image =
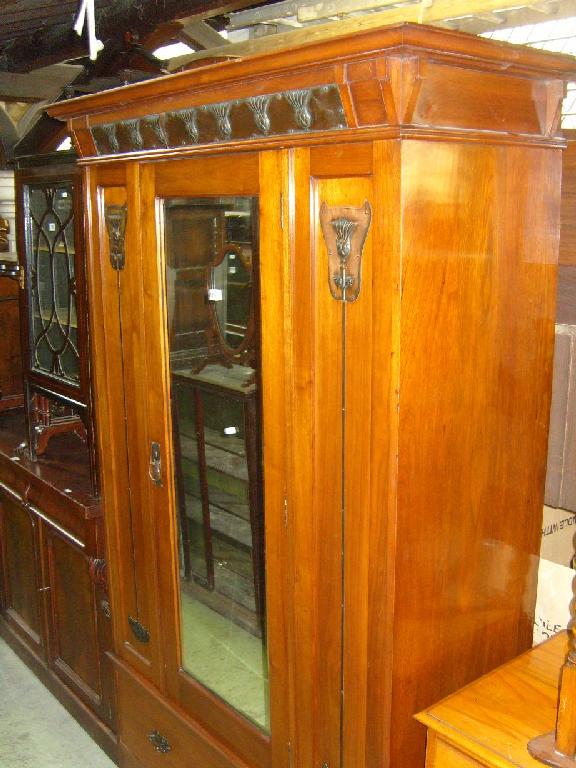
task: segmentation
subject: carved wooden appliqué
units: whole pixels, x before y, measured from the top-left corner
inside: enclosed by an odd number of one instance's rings
[[[371,206],[367,200],[360,208],[343,206],[329,207],[324,201],[320,208],[320,222],[328,253],[328,278],[331,294],[335,299],[345,302],[353,302],[359,297],[361,283],[361,265],[362,251],[371,221]]]
[[[110,260],[112,267],[116,270],[123,270],[125,262],[125,240],[126,218],[127,210],[126,205],[107,205],[105,208],[105,218],[109,241]]]

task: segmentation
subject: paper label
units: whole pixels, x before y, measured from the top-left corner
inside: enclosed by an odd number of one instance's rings
[[[539,568],[538,586],[535,617],[533,639],[535,645],[551,637],[558,632],[566,629],[570,618],[570,603],[572,599],[572,585],[576,572],[570,568],[541,558]]]

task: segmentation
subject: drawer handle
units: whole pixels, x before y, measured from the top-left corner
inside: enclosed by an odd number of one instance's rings
[[[148,736],[149,740],[154,747],[156,751],[164,754],[170,752],[171,748],[166,737],[162,736],[157,730],[153,730]]]

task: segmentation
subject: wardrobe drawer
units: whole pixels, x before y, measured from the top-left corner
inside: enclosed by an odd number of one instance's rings
[[[246,764],[219,746],[208,733],[174,710],[154,688],[136,676],[116,659],[120,739],[124,748],[146,768],[245,768]]]

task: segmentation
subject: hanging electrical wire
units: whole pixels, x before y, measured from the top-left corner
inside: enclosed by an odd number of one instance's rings
[[[74,29],[78,35],[82,35],[85,23],[87,28],[89,51],[89,56],[91,60],[95,60],[99,52],[104,48],[104,44],[96,37],[95,24],[95,13],[94,0],[82,0],[74,26]]]

